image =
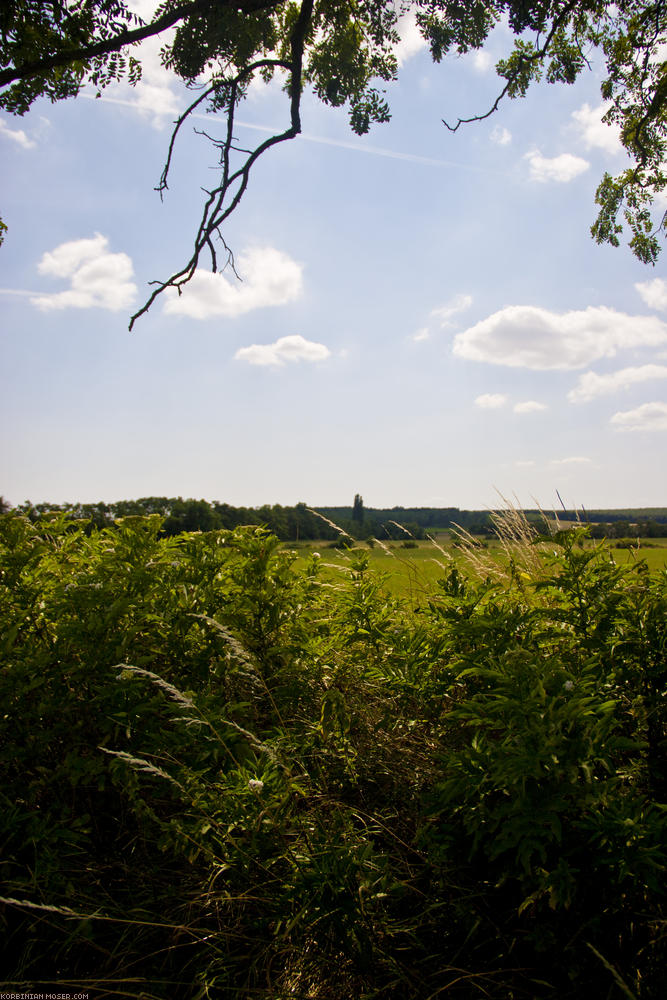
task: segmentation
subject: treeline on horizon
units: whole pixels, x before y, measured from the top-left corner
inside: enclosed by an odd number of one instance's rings
[[[493,534],[492,512],[488,510],[463,510],[456,507],[409,507],[373,508],[364,506],[362,497],[356,494],[353,505],[310,508],[304,501],[290,507],[277,504],[254,507],[234,506],[227,503],[188,498],[148,497],[111,503],[33,503],[29,501],[12,508],[35,521],[53,512],[64,513],[76,521],[88,521],[91,527],[104,528],[124,517],[158,515],[164,519],[162,534],[167,537],[194,531],[230,530],[243,525],[262,525],[282,541],[342,540],[346,537],[359,540],[374,538],[404,540],[407,534],[416,539],[423,539],[430,533],[460,527],[472,534],[487,536]],[[587,523],[593,538],[667,537],[667,508],[629,508],[614,510],[560,510],[557,514],[559,521]],[[544,523],[545,513],[536,509],[524,511],[529,520],[537,524]],[[0,499],[0,512],[10,507]]]

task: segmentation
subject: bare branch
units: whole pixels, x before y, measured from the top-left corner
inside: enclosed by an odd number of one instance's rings
[[[265,59],[247,66],[232,79],[218,82],[217,88],[227,87],[230,92],[225,139],[215,143],[220,148],[222,173],[219,185],[207,194],[192,254],[186,265],[163,282],[153,282],[156,286],[142,308],[132,316],[129,326],[131,331],[136,320],[148,311],[157,297],[168,288],[175,288],[180,296],[184,286],[193,278],[203,252],[207,250],[211,255],[213,270],[217,270],[217,260],[213,242],[214,236],[221,240],[227,253],[227,265],[236,273],[232,255],[220,232],[220,227],[238,206],[248,186],[251,169],[257,160],[271,147],[295,137],[301,131],[300,108],[305,37],[311,20],[314,0],[303,0],[291,37],[291,62]],[[235,114],[243,82],[258,69],[268,66],[285,68],[290,72],[290,125],[286,130],[268,138],[247,154],[241,166],[232,171],[230,153],[237,150],[234,139]],[[170,146],[168,165],[163,173],[164,184],[176,134],[187,116],[202,99],[203,94],[177,122]]]
[[[168,189],[168,178],[175,142],[181,127],[185,121],[203,101],[216,90],[215,85],[206,89],[183,113],[175,122],[170,139],[166,161],[159,183],[155,190],[159,192],[161,200],[163,199],[163,192]]]
[[[290,69],[290,64],[284,61],[275,59],[259,60],[245,69],[231,81],[223,79],[216,80],[207,88],[201,94],[182,114],[174,123],[174,128],[171,135],[166,162],[158,185],[155,189],[163,198],[163,192],[168,189],[168,176],[171,164],[175,143],[181,127],[198,106],[214,93],[224,88],[237,85],[239,81],[260,69],[268,67]]]
[[[475,122],[482,121],[493,115],[497,110],[501,102],[506,95],[515,78],[509,79],[490,109],[486,113],[463,119],[459,118],[456,125],[452,126],[443,118],[442,123],[446,126],[449,131],[454,133],[458,131],[459,127],[463,124],[469,124]]]

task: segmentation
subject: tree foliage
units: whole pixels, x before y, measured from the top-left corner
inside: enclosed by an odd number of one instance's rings
[[[620,0],[615,5],[597,0],[492,0],[397,0],[165,0],[145,24],[123,0],[48,0],[7,0],[0,12],[0,109],[23,115],[39,96],[53,101],[77,95],[86,83],[99,88],[123,76],[134,84],[142,73],[135,46],[144,39],[175,30],[162,49],[162,61],[198,94],[176,123],[158,190],[166,191],[175,139],[192,112],[204,108],[227,116],[226,137],[214,142],[219,154],[218,182],[207,192],[191,255],[182,268],[157,285],[132,322],[167,288],[183,289],[207,253],[213,270],[218,269],[221,244],[225,266],[234,261],[220,229],[244,196],[254,162],[274,145],[295,137],[301,130],[301,96],[309,87],[325,105],[347,109],[352,130],[360,135],[391,116],[382,86],[398,74],[396,51],[401,17],[412,15],[435,61],[482,47],[496,24],[504,17],[515,37],[514,47],[495,67],[504,83],[492,108],[447,127],[455,131],[465,121],[479,120],[495,112],[503,98],[522,98],[535,80],[571,84],[597,60],[605,64],[600,93],[607,103],[606,122],[617,126],[631,164],[617,176],[605,174],[595,196],[600,211],[591,231],[596,241],[617,246],[626,228],[631,249],[642,262],[656,263],[666,216],[656,221],[650,209],[667,184],[664,162],[667,133],[667,62],[663,59],[667,32],[667,4],[662,0]],[[284,81],[287,114],[285,128],[248,151],[235,145],[235,114],[254,77],[269,79],[278,72]]]

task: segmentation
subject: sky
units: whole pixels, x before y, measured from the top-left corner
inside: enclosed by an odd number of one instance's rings
[[[612,127],[601,124],[600,67],[569,87],[538,84],[525,99],[504,102],[494,116],[450,133],[441,122],[487,111],[501,88],[493,67],[512,42],[501,25],[481,52],[433,64],[408,21],[402,25],[399,79],[386,87],[393,118],[361,138],[351,133],[345,111],[329,109],[305,94],[301,136],[270,151],[255,166],[246,196],[223,230],[241,278],[201,270],[181,296],[162,295],[129,333],[129,317],[151,293],[150,281],[168,277],[189,259],[205,188],[215,176],[216,150],[191,126],[222,136],[224,121],[206,114],[182,130],[163,202],[155,190],[165,159],[172,121],[193,98],[159,62],[159,43],[143,44],[144,77],[135,89],[121,83],[56,104],[40,101],[22,118],[0,113],[0,214],[10,228],[0,252],[0,493],[10,502],[96,502],[152,496],[184,496],[250,506],[269,504],[349,505],[359,492],[367,507],[416,506],[498,507],[501,494],[529,507],[576,506],[589,509],[667,505],[667,255],[653,268],[639,263],[627,248],[598,247],[590,237],[596,187],[606,169],[615,174],[629,162]],[[286,126],[289,109],[277,82],[253,86],[238,115],[237,137],[243,146]]]

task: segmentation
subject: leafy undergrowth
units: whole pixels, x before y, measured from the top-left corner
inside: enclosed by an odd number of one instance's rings
[[[363,552],[352,553],[349,571],[333,581],[315,556],[299,570],[273,537],[257,527],[161,539],[159,518],[131,518],[90,536],[57,518],[32,525],[11,513],[0,518],[0,768],[0,966],[3,984],[83,986],[101,997],[356,1000],[434,1000],[438,997],[651,999],[662,995],[666,955],[667,769],[665,674],[667,667],[667,574],[615,565],[605,548],[583,547],[580,531],[563,532],[539,544],[520,532],[506,570],[481,577],[460,558],[416,608],[388,595]]]

